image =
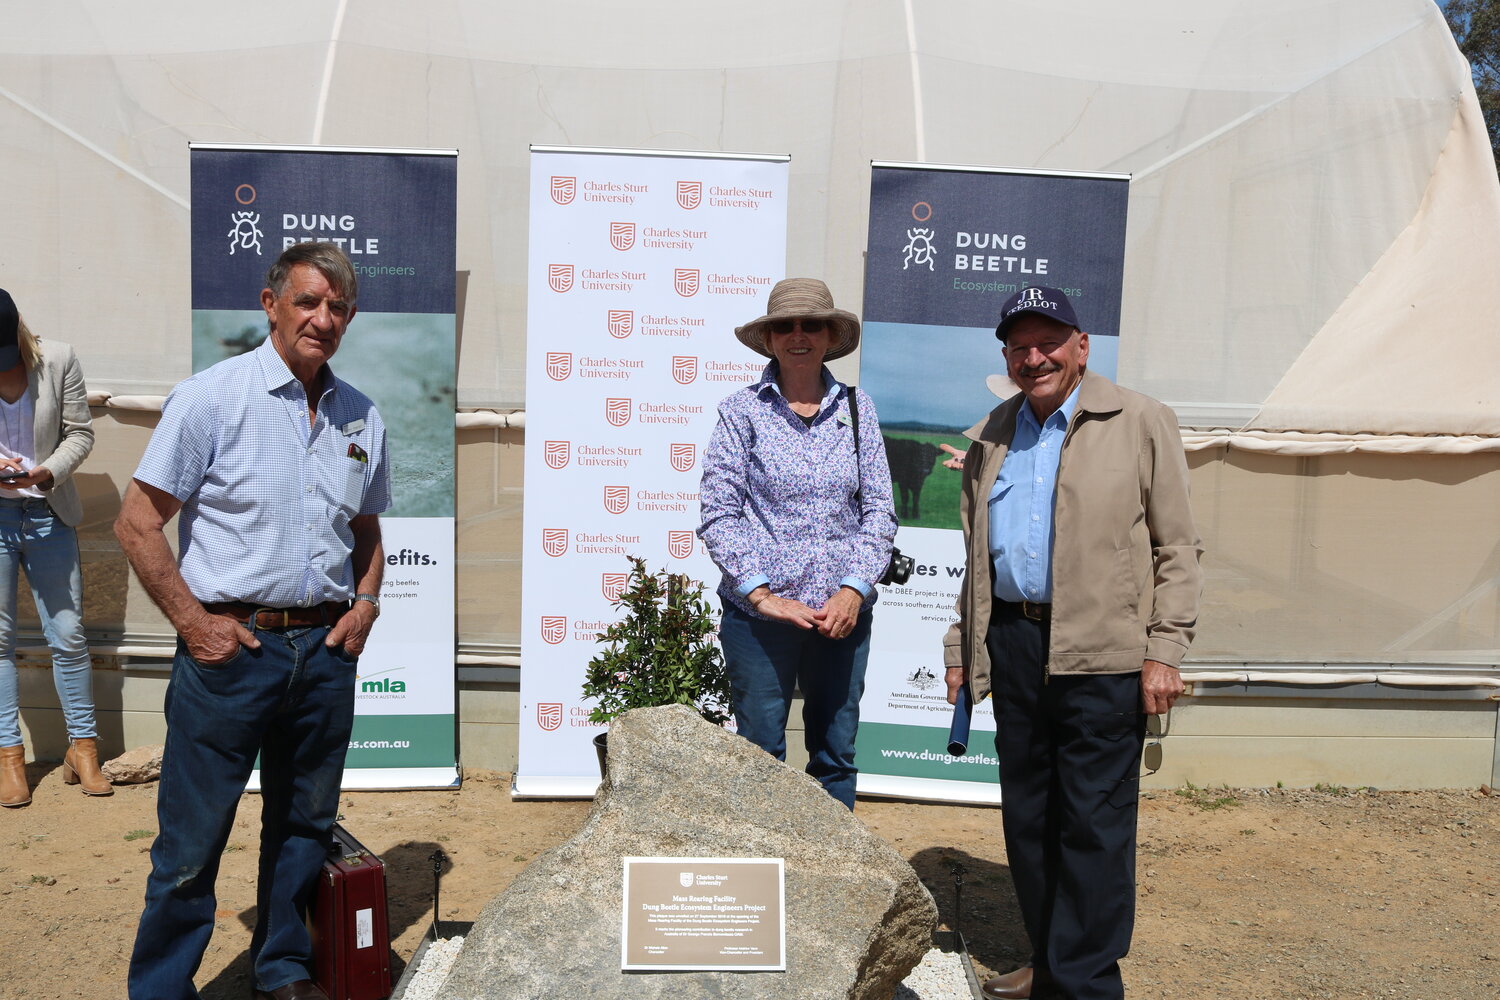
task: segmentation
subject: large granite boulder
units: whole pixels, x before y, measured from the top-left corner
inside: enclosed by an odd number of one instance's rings
[[[808,776],[780,763],[747,741],[707,723],[686,707],[633,710],[616,721],[610,730],[608,772],[590,815],[573,839],[541,856],[483,910],[439,995],[440,1000],[542,1000],[582,995],[594,998],[766,998],[886,1000],[929,948],[938,913],[930,895],[907,863]],[[621,972],[622,860],[624,856],[784,858],[785,862],[786,972]]]

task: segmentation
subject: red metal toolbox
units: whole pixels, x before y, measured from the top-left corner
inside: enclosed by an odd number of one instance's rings
[[[335,824],[330,852],[324,861],[309,919],[312,936],[315,982],[334,1000],[386,1000],[391,991],[389,934],[385,874],[383,861],[353,838],[342,826]]]

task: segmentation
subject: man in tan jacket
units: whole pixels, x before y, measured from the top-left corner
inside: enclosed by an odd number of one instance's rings
[[[964,457],[961,508],[968,560],[955,623],[944,640],[950,703],[966,683],[974,704],[993,694],[1007,857],[1033,951],[1030,965],[983,983],[984,996],[998,999],[1058,996],[1071,1000],[1116,1000],[1124,995],[1118,960],[1127,953],[1133,928],[1135,842],[1140,762],[1146,715],[1166,713],[1184,688],[1177,668],[1194,634],[1201,586],[1200,545],[1188,501],[1187,468],[1175,417],[1166,406],[1086,371],[1090,343],[1064,293],[1032,286],[1006,301],[997,330],[1011,378],[1022,390],[965,433],[974,442]]]

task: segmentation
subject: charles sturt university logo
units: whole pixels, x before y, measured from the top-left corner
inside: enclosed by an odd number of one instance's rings
[[[538,727],[544,731],[549,732],[557,730],[561,725],[564,706],[560,703],[538,703],[536,709]]]
[[[606,600],[613,603],[618,600],[628,580],[628,573],[606,572],[601,574],[601,591]]]
[[[572,354],[568,352],[546,352],[546,372],[549,378],[555,381],[564,381],[568,379],[572,370]]]
[[[669,455],[671,467],[678,472],[686,472],[692,469],[695,463],[696,455],[696,445],[692,443],[674,443],[670,443],[670,450]]]
[[[610,222],[610,243],[618,251],[628,251],[634,246],[636,238],[636,225],[632,222]]]
[[[698,293],[700,285],[700,270],[692,268],[675,268],[674,273],[674,290],[682,297],[692,297]]]
[[[605,403],[605,415],[609,424],[616,427],[622,427],[629,423],[631,418],[632,400],[628,398],[606,398]]]
[[[685,888],[690,887],[694,884],[694,874],[689,871],[679,872],[679,881],[681,886]]]
[[[549,440],[544,443],[544,461],[547,466],[555,470],[564,469],[570,462],[570,442],[565,440]]]
[[[686,210],[694,210],[701,204],[702,190],[702,181],[686,181],[678,180],[676,187],[676,199],[680,207]]]
[[[543,528],[542,533],[542,546],[544,553],[550,557],[560,557],[568,551],[568,528]]]
[[[626,486],[610,486],[606,485],[603,489],[603,505],[607,512],[618,515],[626,511],[629,505],[630,488]]]
[[[692,553],[694,534],[692,530],[669,530],[667,534],[667,549],[670,556],[677,559],[685,559]]]
[[[556,204],[565,206],[572,203],[576,194],[576,177],[570,176],[552,176],[550,180],[550,194],[552,199]]]
[[[672,373],[674,380],[680,384],[687,385],[695,382],[698,372],[698,365],[699,359],[695,356],[672,356]]]
[[[567,620],[565,616],[549,616],[545,615],[540,617],[540,629],[542,638],[549,644],[558,644],[566,637],[567,627]]]
[[[572,289],[574,282],[574,266],[570,264],[549,264],[548,269],[548,283],[550,288],[557,293],[566,293]]]
[[[607,329],[611,336],[617,339],[624,339],[629,337],[633,331],[634,319],[634,310],[624,310],[610,309],[607,315]]]

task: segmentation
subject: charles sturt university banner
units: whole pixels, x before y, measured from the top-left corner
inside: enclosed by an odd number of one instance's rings
[[[736,342],[732,329],[763,313],[771,285],[784,275],[788,169],[785,157],[532,147],[529,251],[520,755],[513,791],[522,796],[589,796],[599,783],[599,770],[591,738],[603,729],[587,720],[592,705],[581,697],[585,666],[600,648],[596,637],[616,619],[612,602],[626,581],[629,555],[705,583],[711,605],[719,574],[697,538],[702,455],[715,423],[718,400],[758,378],[765,361]]]
[[[304,240],[333,242],[347,251],[359,277],[358,311],[331,366],[338,375],[373,399],[387,425],[394,506],[381,518],[386,559],[381,616],[358,668],[356,713],[344,780],[345,788],[442,787],[455,784],[454,480],[456,158],[455,151],[341,149],[322,147],[234,147],[194,144],[191,149],[193,370],[259,347],[269,331],[259,300],[269,267],[285,247]]]
[[[873,166],[861,362],[861,383],[878,405],[897,501],[900,547],[917,562],[908,586],[882,588],[856,746],[860,792],[990,803],[1000,799],[993,743],[994,719],[988,700],[975,709],[968,755],[953,758],[946,751],[951,709],[946,703],[941,642],[951,622],[965,564],[959,517],[960,472],[944,467],[943,443],[963,451],[968,442],[961,434],[1013,391],[994,332],[1002,302],[1024,287],[1043,285],[1065,289],[1091,339],[1090,369],[1113,379],[1117,362],[1128,183],[1125,175],[1060,173],[877,163]]]

